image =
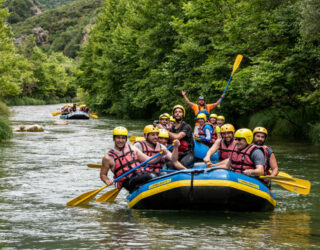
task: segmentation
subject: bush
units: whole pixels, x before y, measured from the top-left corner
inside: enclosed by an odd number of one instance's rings
[[[5,117],[1,116],[0,117],[0,141],[5,140],[11,138],[12,134],[12,132],[11,128],[9,124],[9,122]]]
[[[10,113],[9,109],[5,103],[1,102],[0,103],[0,116],[5,117],[3,118],[8,118],[10,114]]]
[[[307,124],[309,125],[311,129],[309,131],[309,137],[311,141],[315,144],[320,144],[320,123],[317,123],[313,125],[311,124]]]

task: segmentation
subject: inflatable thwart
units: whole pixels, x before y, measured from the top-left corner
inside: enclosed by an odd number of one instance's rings
[[[135,209],[155,209],[159,210],[166,209],[182,210],[186,209],[190,210],[219,210],[242,211],[269,211],[274,209],[276,205],[275,197],[267,187],[260,180],[230,171],[225,169],[213,168],[207,169],[203,163],[198,163],[193,169],[170,172],[166,175],[161,176],[151,180],[141,186],[126,198],[129,202],[129,207]]]

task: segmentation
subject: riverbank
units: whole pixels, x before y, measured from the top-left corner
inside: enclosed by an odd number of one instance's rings
[[[9,120],[8,120],[10,113],[9,109],[6,104],[0,101],[0,141],[4,140],[9,139],[12,137],[12,130],[9,124]]]

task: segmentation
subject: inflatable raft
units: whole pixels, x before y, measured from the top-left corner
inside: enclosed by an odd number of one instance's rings
[[[274,209],[276,205],[275,197],[268,188],[259,180],[240,174],[223,169],[205,169],[203,162],[199,169],[192,169],[172,172],[162,176],[155,178],[144,184],[127,197],[129,203],[129,207],[134,209],[179,210],[218,210],[241,211],[269,211]]]
[[[198,159],[202,160],[206,155],[209,149],[209,147],[195,140],[194,141],[194,150],[195,158]],[[219,155],[218,151],[210,157],[212,163],[217,163],[219,159]]]
[[[89,114],[85,113],[87,112],[79,111],[75,111],[75,112],[64,115],[60,115],[60,118],[63,119],[88,119],[90,118]]]

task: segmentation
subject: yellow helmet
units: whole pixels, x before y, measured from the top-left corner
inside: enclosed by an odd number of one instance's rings
[[[253,135],[258,132],[263,133],[267,136],[268,134],[268,132],[266,128],[262,127],[256,127],[253,131]]]
[[[221,115],[220,115],[216,118],[219,119],[223,119],[221,120],[225,121],[225,117]]]
[[[170,116],[170,121],[172,122],[176,122],[175,118],[172,117],[174,116]]]
[[[168,115],[165,113],[166,114],[162,114],[159,116],[159,120],[164,119],[169,119],[170,117],[170,115]]]
[[[233,125],[231,124],[223,124],[225,125],[221,126],[220,131],[222,133],[229,132],[233,132],[234,134],[235,130],[235,129]]]
[[[169,134],[167,130],[163,129],[159,129],[159,133],[158,137],[161,138],[168,138],[169,140]]]
[[[207,119],[207,118],[205,113],[201,113],[197,115],[197,119],[204,119],[205,122]]]
[[[158,127],[157,127],[153,125],[148,125],[144,127],[144,135],[146,135],[150,133],[159,133],[159,131]]]
[[[114,128],[113,132],[113,136],[118,135],[128,136],[128,130],[124,127],[121,126]]]
[[[146,140],[145,139],[145,138],[140,136],[136,136],[138,137],[135,137],[135,142],[140,141]]]
[[[170,118],[170,114],[168,113],[166,113],[162,114],[165,115],[169,118]]]
[[[246,128],[242,128],[242,129],[237,130],[234,135],[235,138],[244,138],[248,144],[251,144],[253,140],[253,134],[251,130]]]
[[[215,118],[217,119],[218,118],[217,114],[210,114],[210,118],[214,117]]]
[[[81,108],[82,108],[87,106],[83,104],[78,107]]]
[[[185,108],[181,105],[175,105],[172,110],[172,115],[174,113],[175,109],[179,108],[183,110],[184,114],[184,118],[186,114]]]

